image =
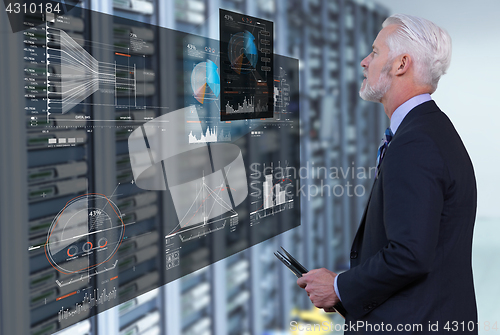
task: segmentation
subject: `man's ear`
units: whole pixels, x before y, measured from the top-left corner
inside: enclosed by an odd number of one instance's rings
[[[395,73],[396,76],[405,74],[409,69],[412,62],[411,56],[408,54],[402,54],[398,59],[399,63],[396,65],[398,65],[397,69]]]

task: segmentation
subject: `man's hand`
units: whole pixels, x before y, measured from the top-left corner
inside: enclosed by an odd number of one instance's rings
[[[334,281],[337,274],[324,268],[319,269],[314,269],[302,275],[302,277],[297,280],[297,284],[306,291],[311,301],[317,308],[321,308],[325,310],[325,312],[334,312],[333,306],[337,304],[340,301],[336,294],[334,287]]]

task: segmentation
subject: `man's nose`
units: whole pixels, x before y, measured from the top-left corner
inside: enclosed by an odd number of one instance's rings
[[[368,61],[369,56],[366,56],[361,62],[360,64],[362,66],[360,67],[367,68],[369,64],[369,59]]]

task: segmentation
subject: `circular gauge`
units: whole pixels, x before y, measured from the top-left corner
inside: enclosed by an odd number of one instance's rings
[[[108,242],[108,240],[107,239],[103,237],[103,238],[100,239],[98,243],[99,248],[103,248],[107,246]]]
[[[66,274],[84,272],[94,268],[110,260],[116,253],[123,239],[125,228],[120,212],[117,206],[105,196],[100,194],[86,194],[70,200],[54,219],[48,233],[45,249],[46,256],[51,265],[59,271]]]
[[[85,242],[82,247],[82,250],[85,252],[89,252],[91,251],[93,246],[91,242]]]
[[[75,256],[78,251],[78,247],[74,246],[70,246],[67,250],[67,254],[70,258],[71,257]]]
[[[258,59],[257,48],[255,44],[255,38],[249,31],[244,31],[233,35],[229,41],[228,50],[229,59],[231,63],[231,68],[238,74],[247,73],[251,71],[256,68]]]

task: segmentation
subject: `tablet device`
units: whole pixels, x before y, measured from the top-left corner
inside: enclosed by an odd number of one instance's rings
[[[275,256],[286,266],[291,270],[297,278],[303,277],[301,276],[309,271],[301,264],[289,253],[282,247],[281,248],[285,254],[284,255],[279,251],[274,252]],[[339,303],[334,306],[335,311],[345,318],[346,313],[347,313],[341,303]]]

